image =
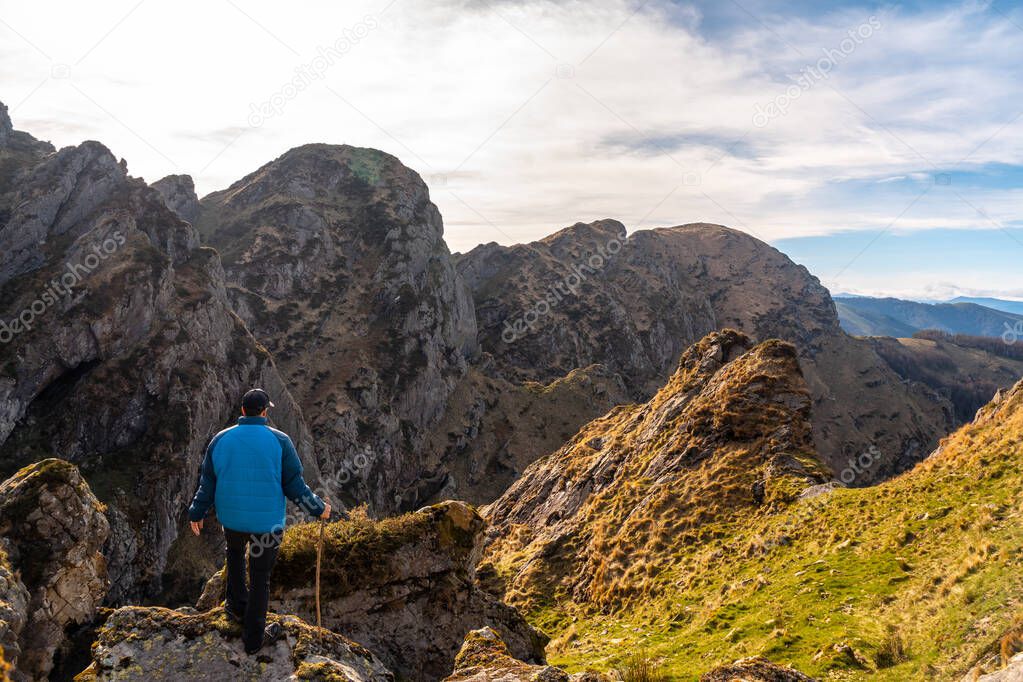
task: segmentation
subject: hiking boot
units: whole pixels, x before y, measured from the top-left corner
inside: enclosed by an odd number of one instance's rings
[[[271,623],[265,627],[262,641],[260,645],[253,649],[245,648],[247,654],[252,655],[257,653],[264,647],[272,644],[279,640],[283,633],[283,629],[279,623]]]

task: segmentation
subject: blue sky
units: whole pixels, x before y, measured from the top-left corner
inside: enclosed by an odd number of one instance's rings
[[[201,194],[222,188],[290,148],[308,142],[345,143],[390,151],[423,176],[444,216],[448,244],[457,251],[488,241],[510,243],[534,240],[581,219],[618,218],[631,229],[709,221],[742,229],[788,252],[834,290],[928,298],[978,293],[1018,297],[1023,174],[1023,8],[1007,2],[814,2],[631,0],[356,0],[340,3],[215,0],[22,3],[0,0],[0,100],[9,105],[15,126],[62,146],[96,138],[126,159],[130,172],[151,181],[170,173],[191,173]]]

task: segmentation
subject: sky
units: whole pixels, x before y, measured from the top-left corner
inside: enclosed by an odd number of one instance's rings
[[[173,172],[193,175],[200,195],[221,189],[296,145],[312,142],[343,143],[389,151],[422,175],[444,217],[446,242],[457,252],[491,240],[506,244],[535,240],[574,222],[616,217],[631,230],[703,221],[732,226],[773,244],[810,269],[831,291],[935,300],[962,294],[1023,298],[1023,95],[1023,8],[1008,2],[814,2],[623,0],[393,0],[318,2],[111,0],[101,3],[0,1],[0,100],[8,105],[15,127],[61,147],[96,138],[128,162],[129,172],[151,182]]]

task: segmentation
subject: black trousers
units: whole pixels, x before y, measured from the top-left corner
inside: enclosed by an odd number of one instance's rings
[[[243,618],[243,642],[246,650],[258,649],[262,643],[268,606],[270,577],[277,555],[281,538],[281,534],[267,533],[261,534],[241,532],[224,528],[226,543],[227,584],[226,603],[228,610]],[[248,556],[249,584],[246,588],[246,552]]]

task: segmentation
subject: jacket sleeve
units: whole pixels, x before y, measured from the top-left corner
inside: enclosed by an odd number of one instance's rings
[[[216,475],[213,464],[213,452],[218,438],[214,438],[207,448],[202,465],[201,470],[199,486],[188,512],[190,521],[197,522],[203,520],[214,503],[216,487]]]
[[[282,485],[285,496],[311,516],[316,517],[322,515],[325,509],[325,504],[307,485],[303,477],[303,468],[293,443],[289,437],[284,436],[280,438],[282,449]]]

